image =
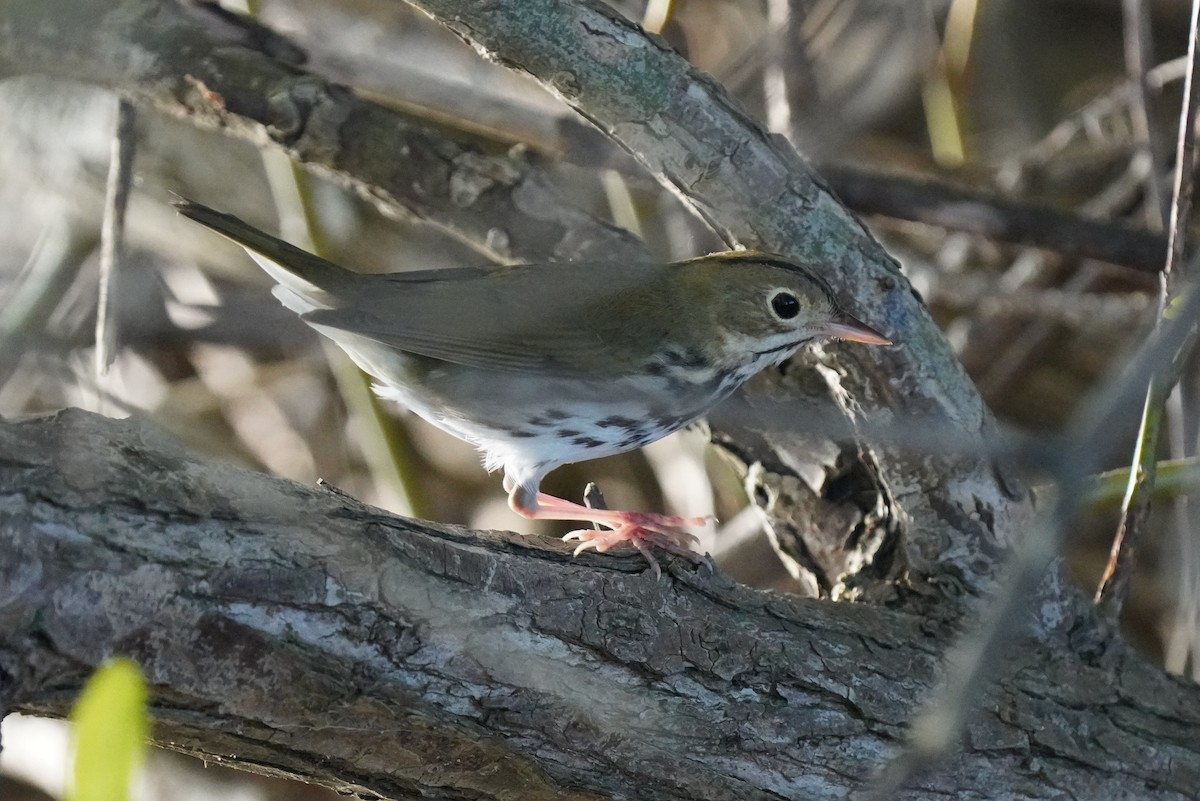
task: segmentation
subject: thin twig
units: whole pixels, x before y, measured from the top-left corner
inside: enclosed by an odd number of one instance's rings
[[[119,297],[117,264],[122,255],[126,213],[132,182],[132,169],[136,148],[135,132],[136,118],[135,108],[128,100],[122,99],[118,103],[117,123],[113,141],[106,191],[103,222],[101,231],[99,292],[95,334],[95,371],[98,377],[104,375],[115,359],[118,333],[114,310]]]
[[[1146,175],[1144,182],[1148,198],[1146,220],[1152,230],[1162,230],[1169,212],[1169,201],[1163,182],[1165,171],[1165,160],[1159,146],[1160,139],[1156,117],[1150,109],[1150,89],[1148,73],[1153,61],[1151,30],[1148,6],[1145,0],[1123,0],[1125,58],[1134,141],[1138,156],[1147,162]]]
[[[593,482],[589,482],[584,488],[583,497],[584,503],[587,508],[601,510],[608,509],[605,499],[601,490],[597,483]],[[600,523],[593,523],[593,528],[597,530],[601,529]]]
[[[1194,534],[1200,526],[1200,506],[1195,495],[1198,486],[1186,484],[1168,496],[1172,512],[1169,522],[1177,547],[1175,562],[1178,580],[1173,599],[1173,607],[1164,634],[1163,666],[1168,672],[1187,674],[1190,660],[1190,675],[1195,680],[1200,679],[1200,662],[1197,658],[1200,630],[1197,621],[1200,610],[1200,568]],[[1171,454],[1185,456],[1183,463],[1197,463],[1196,409],[1200,408],[1200,400],[1197,396],[1197,362],[1194,354],[1188,366],[1189,375],[1177,385],[1167,402],[1167,418],[1169,425]],[[1170,484],[1173,476],[1168,463],[1160,464],[1155,490],[1159,498],[1164,484]]]
[[[341,349],[322,337],[322,347],[339,393],[354,425],[369,473],[384,506],[401,514],[424,518],[430,515],[431,505],[419,478],[419,460],[409,440],[407,429],[384,409],[383,402],[372,389],[369,377],[351,361]],[[279,151],[262,152],[263,164],[281,222],[281,234],[318,255],[328,255],[331,250],[322,237],[304,172]]]
[[[1178,559],[1179,573],[1175,618],[1168,632],[1164,665],[1168,671],[1184,674],[1190,654],[1192,678],[1200,678],[1200,662],[1197,658],[1197,617],[1200,610],[1200,570],[1193,533],[1197,528],[1197,516],[1200,511],[1190,494],[1181,494],[1173,499],[1172,525],[1179,543]],[[1197,384],[1197,360],[1195,354],[1184,368],[1191,374],[1176,384],[1168,400],[1167,407],[1170,430],[1169,444],[1172,454],[1182,457],[1194,457],[1200,450],[1200,423],[1200,389]],[[1171,232],[1178,235],[1171,240],[1169,251],[1170,275],[1178,283],[1183,252],[1183,236],[1172,218]],[[1177,162],[1181,164],[1194,158],[1193,153],[1195,130],[1193,126],[1188,133],[1180,136]],[[1187,69],[1184,96],[1192,100],[1192,110],[1183,113],[1196,115],[1194,97],[1196,89],[1194,70]],[[1190,180],[1177,184],[1177,195],[1182,196],[1186,188],[1190,205],[1190,192],[1194,185]],[[1191,215],[1180,209],[1177,216],[1186,223]],[[1190,68],[1195,56],[1189,52],[1187,60]],[[1181,120],[1181,134],[1185,131],[1186,122]],[[1198,22],[1193,18],[1193,32]],[[1175,177],[1186,175],[1181,170]],[[1198,14],[1194,5],[1193,14]]]
[[[762,71],[768,128],[796,143],[796,135],[803,128],[798,123],[803,112],[812,106],[817,90],[808,51],[800,30],[805,16],[802,9],[796,7],[801,0],[767,0],[767,21],[769,29],[768,59]]]
[[[1172,205],[1170,216],[1168,258],[1166,271],[1168,282],[1180,283],[1183,278],[1180,273],[1183,263],[1187,222],[1191,215],[1194,184],[1195,158],[1195,130],[1200,100],[1200,85],[1197,81],[1198,59],[1198,40],[1200,36],[1200,0],[1194,0],[1188,50],[1188,69],[1185,80],[1183,110],[1181,116],[1177,146]]]
[[[1165,402],[1179,378],[1180,362],[1172,372],[1155,374],[1148,387],[1130,483],[1122,509],[1122,516],[1110,552],[1110,556],[1094,599],[1105,615],[1114,620],[1119,616],[1136,562],[1136,552],[1149,517],[1155,478],[1158,442]],[[1181,112],[1168,239],[1169,243],[1167,259],[1163,274],[1163,295],[1158,326],[1168,312],[1168,299],[1177,299],[1186,233],[1185,228],[1191,213],[1193,181],[1195,162],[1194,135],[1200,92],[1196,79],[1198,44],[1200,37],[1200,0],[1194,0],[1188,51],[1188,69],[1185,79],[1184,104]]]
[[[1156,480],[1158,439],[1162,428],[1163,400],[1161,381],[1153,380],[1147,392],[1127,486],[1122,502],[1120,520],[1110,551],[1109,558],[1093,599],[1107,619],[1116,620],[1121,612],[1136,561],[1136,550],[1149,519],[1152,498]]]
[[[1035,145],[1024,150],[1017,158],[1008,160],[1000,170],[998,182],[1006,191],[1017,192],[1022,190],[1029,170],[1049,164],[1078,137],[1093,130],[1095,120],[1107,118],[1120,113],[1130,102],[1128,82],[1121,82],[1112,90],[1093,99],[1058,124]],[[1186,77],[1186,55],[1155,66],[1147,72],[1147,82],[1150,90],[1159,91],[1167,85]]]

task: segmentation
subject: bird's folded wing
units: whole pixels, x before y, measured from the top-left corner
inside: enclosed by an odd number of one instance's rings
[[[549,376],[616,376],[640,368],[668,330],[662,317],[639,312],[637,299],[644,288],[636,276],[605,276],[602,266],[590,280],[579,281],[579,274],[569,276],[568,271],[589,269],[587,265],[522,265],[499,277],[493,273],[482,279],[464,275],[461,280],[432,280],[426,271],[407,280],[402,272],[364,283],[352,298],[344,298],[341,307],[311,311],[302,317],[312,325],[351,332],[408,353],[462,365],[510,371],[535,372]]]

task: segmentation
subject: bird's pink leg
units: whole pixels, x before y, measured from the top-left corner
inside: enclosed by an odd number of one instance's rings
[[[517,512],[528,519],[554,519],[597,523],[611,530],[580,529],[563,536],[564,541],[579,541],[576,554],[590,548],[603,552],[618,544],[629,543],[639,550],[647,559],[658,576],[662,573],[647,546],[653,545],[701,564],[706,560],[694,550],[699,540],[683,527],[704,525],[709,519],[704,517],[687,518],[661,514],[594,509],[543,493],[537,493],[533,504],[524,503],[519,490],[510,495],[510,506]]]

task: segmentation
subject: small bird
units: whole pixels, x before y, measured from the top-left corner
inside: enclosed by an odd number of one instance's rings
[[[488,471],[503,467],[510,508],[526,518],[593,522],[609,530],[581,529],[563,537],[602,552],[622,542],[634,545],[660,573],[649,544],[694,559],[696,538],[685,529],[705,519],[588,508],[538,491],[544,475],[560,465],[635,450],[696,420],[765,366],[784,361],[805,343],[830,338],[880,345],[892,344],[886,337],[840,308],[828,284],[812,269],[763,252],[733,251],[667,264],[569,262],[366,274],[349,271],[209,207],[181,199],[173,203],[181,213],[238,243],[278,284],[272,293],[309,325],[338,344],[360,368],[376,379],[375,391],[482,451]]]

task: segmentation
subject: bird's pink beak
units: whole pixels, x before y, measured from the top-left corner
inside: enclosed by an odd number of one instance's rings
[[[843,313],[838,321],[825,325],[822,334],[843,340],[875,345],[892,345],[892,341],[873,328],[846,313]]]

